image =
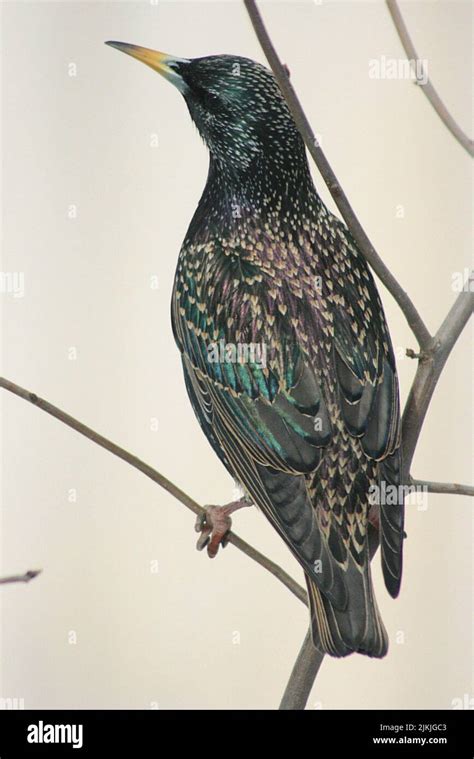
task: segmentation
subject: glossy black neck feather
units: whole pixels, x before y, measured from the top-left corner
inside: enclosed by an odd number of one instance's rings
[[[286,145],[284,150],[273,150],[271,145],[254,156],[248,167],[235,166],[210,152],[209,172],[204,190],[188,230],[185,243],[205,242],[218,236],[233,236],[249,222],[264,222],[276,216],[283,219],[297,210],[310,217],[315,215],[322,202],[317,194],[311,176],[302,138],[297,134],[290,145]]]

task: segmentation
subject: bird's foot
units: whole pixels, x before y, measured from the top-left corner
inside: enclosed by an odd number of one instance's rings
[[[223,548],[227,545],[232,524],[230,514],[241,508],[253,505],[244,497],[236,501],[231,502],[223,506],[217,506],[213,505],[205,507],[205,512],[196,518],[195,531],[201,533],[196,546],[199,551],[207,547],[207,552],[210,558],[214,558],[217,555],[220,544]]]

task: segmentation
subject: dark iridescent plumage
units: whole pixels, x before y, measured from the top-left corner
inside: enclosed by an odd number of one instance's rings
[[[172,321],[192,405],[205,434],[224,464],[277,530],[305,570],[311,603],[313,638],[318,648],[338,657],[356,651],[373,656],[384,656],[388,641],[372,592],[368,546],[369,488],[383,481],[398,486],[400,469],[398,384],[393,353],[381,303],[371,273],[345,226],[325,208],[313,185],[302,140],[271,72],[251,60],[227,56],[215,56],[193,60],[165,59],[185,98],[189,111],[210,151],[210,167],[206,186],[180,252],[172,300]],[[383,573],[389,593],[396,597],[401,582],[403,505],[381,506],[379,519]],[[210,345],[222,344],[266,346],[266,361],[218,362],[211,358]]]

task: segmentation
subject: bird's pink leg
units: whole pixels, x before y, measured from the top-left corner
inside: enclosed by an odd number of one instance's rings
[[[197,549],[201,552],[207,545],[207,552],[210,558],[214,558],[217,554],[220,544],[223,548],[227,545],[229,533],[232,525],[231,514],[241,508],[253,505],[246,497],[240,499],[221,506],[210,505],[205,508],[205,513],[199,516],[196,521],[195,530],[201,534],[197,542]]]

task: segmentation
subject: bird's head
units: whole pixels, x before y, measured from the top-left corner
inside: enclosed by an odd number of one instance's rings
[[[302,140],[273,74],[262,65],[247,58],[225,55],[211,56],[193,59],[178,58],[145,48],[119,42],[108,42],[108,44],[146,64],[167,79],[179,89],[187,104],[190,114],[213,157],[235,171],[246,172],[258,156],[271,155],[273,163],[289,169],[300,152],[304,152]]]

